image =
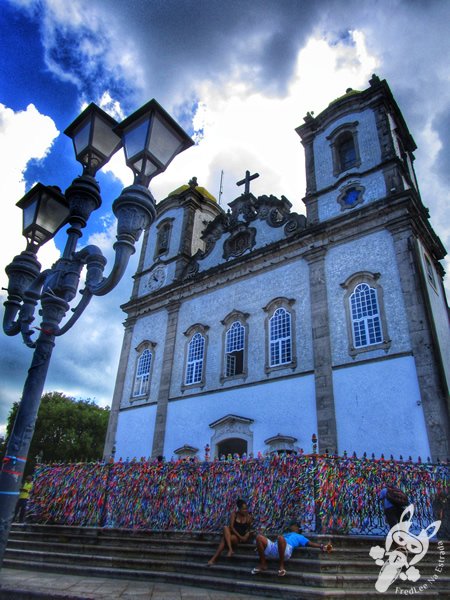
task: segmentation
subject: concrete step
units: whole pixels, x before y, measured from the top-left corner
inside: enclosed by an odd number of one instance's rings
[[[86,576],[109,577],[130,579],[141,581],[164,582],[181,585],[188,585],[245,594],[290,600],[351,600],[380,600],[380,594],[373,589],[365,590],[358,589],[332,588],[315,588],[299,585],[288,585],[283,578],[277,578],[275,584],[264,577],[253,577],[252,580],[230,579],[208,574],[200,576],[177,572],[142,571],[138,570],[102,568],[90,566],[79,566],[75,564],[68,566],[57,563],[41,563],[39,566],[35,563],[8,561],[5,566],[19,569],[48,571],[58,573],[78,574]],[[420,597],[435,599],[448,598],[447,592],[443,593],[432,588],[421,592]],[[398,592],[388,591],[383,594],[383,599],[390,600],[398,599]]]
[[[110,540],[123,539],[123,537],[133,540],[133,543],[162,543],[172,540],[181,540],[186,544],[195,544],[200,543],[214,547],[221,538],[221,534],[217,532],[200,531],[154,530],[134,530],[115,528],[102,528],[56,525],[20,524],[14,523],[10,531],[17,540],[20,536],[27,537],[32,535],[44,539],[53,539],[54,537],[84,540],[88,543],[94,543],[100,539],[106,543]],[[335,550],[352,548],[356,549],[370,547],[374,545],[385,545],[385,536],[329,535],[320,535],[309,532],[304,532],[308,538],[318,543],[332,541]],[[436,541],[431,541],[428,553],[433,552],[437,547]],[[272,538],[276,537],[277,532],[268,532],[263,534]]]
[[[10,540],[8,547],[11,556],[17,556],[21,551],[29,554],[34,552],[48,555],[69,553],[80,556],[80,560],[94,553],[98,556],[128,560],[138,559],[144,556],[148,560],[158,559],[163,556],[166,561],[180,561],[186,563],[193,561],[205,567],[213,552],[202,547],[187,548],[183,546],[173,546],[166,542],[164,546],[154,545],[146,548],[131,546],[129,541],[125,539],[123,545],[84,545],[72,543],[50,542],[22,539],[24,540]],[[307,550],[298,550],[288,562],[296,572],[348,573],[366,572],[374,566],[374,562],[367,553],[362,555],[353,553],[348,554],[343,550],[338,550],[329,555],[323,555],[314,550]],[[256,565],[257,557],[254,546],[246,545],[239,547],[235,555],[230,558],[222,556],[215,567],[223,565],[244,567],[250,569]],[[434,568],[435,563],[422,561],[422,569],[428,564],[428,571]]]
[[[269,571],[255,576],[251,575],[251,570],[257,563],[257,557],[252,544],[242,544],[231,560],[224,557],[211,568],[205,564],[213,553],[220,538],[218,534],[206,532],[152,532],[56,526],[13,526],[5,558],[5,566],[69,573],[83,572],[101,576],[109,572],[118,577],[131,578],[137,573],[142,577],[188,585],[197,585],[233,591],[237,580],[247,589],[255,589],[254,594],[273,596],[276,590],[283,591],[282,598],[320,598],[326,590],[326,598],[380,597],[374,588],[380,569],[368,554],[373,545],[384,546],[384,538],[367,536],[362,539],[348,536],[310,536],[317,541],[332,541],[335,551],[329,555],[314,550],[302,549],[296,551],[293,558],[286,564],[288,573],[284,578],[277,577],[277,563],[270,563]],[[416,583],[402,581],[399,585],[393,584],[389,590],[397,597],[400,592],[394,589],[409,590],[432,581],[420,593],[430,597],[436,597],[450,589],[449,569],[439,574],[436,580],[430,580],[436,571],[441,546],[433,545],[420,564],[421,579]],[[384,592],[383,597],[390,597]]]
[[[53,553],[21,550],[14,550],[7,553],[6,561],[11,559],[17,562],[29,563],[33,561],[41,565],[51,562],[70,567],[73,563],[88,568],[102,568],[125,569],[129,571],[171,573],[183,573],[194,578],[203,576],[252,581],[256,579],[274,583],[278,580],[276,563],[270,563],[268,571],[255,576],[251,574],[251,568],[238,563],[234,565],[218,564],[208,568],[204,563],[182,560],[170,559],[165,556],[159,559],[147,557],[137,558],[92,554]],[[365,569],[357,572],[333,571],[314,572],[302,569],[298,559],[287,562],[287,574],[283,579],[283,585],[303,586],[312,588],[334,588],[367,590],[372,589],[378,576],[379,568],[373,563],[367,565]],[[436,589],[450,589],[450,578],[442,575],[435,584]],[[421,567],[421,574],[426,577],[432,574]]]
[[[123,530],[116,530],[114,536],[110,530],[98,530],[87,535],[80,534],[77,530],[73,532],[69,529],[60,528],[57,532],[53,529],[48,532],[44,530],[25,529],[14,531],[10,538],[10,548],[45,548],[62,550],[66,546],[68,551],[84,553],[92,551],[99,553],[124,554],[131,555],[135,553],[139,554],[144,552],[149,555],[168,554],[183,551],[186,558],[193,556],[208,560],[215,552],[219,539],[216,534],[215,539],[204,540],[197,536],[190,538],[174,534],[163,537],[159,537],[152,532],[136,534]],[[367,538],[363,545],[360,540],[349,539],[345,540],[337,539],[332,537],[334,549],[331,557],[340,562],[357,565],[370,559],[369,552],[372,545],[384,546],[384,541],[380,538]],[[294,557],[310,558],[313,565],[328,564],[325,557],[314,549],[301,549],[296,551]],[[253,561],[255,554],[255,544],[241,544],[238,548],[236,559],[243,560],[249,557]],[[426,555],[421,561],[422,565],[428,564],[433,565],[437,564],[439,557],[439,551],[435,543],[431,545]],[[316,541],[330,541],[329,535],[324,539],[316,536]]]

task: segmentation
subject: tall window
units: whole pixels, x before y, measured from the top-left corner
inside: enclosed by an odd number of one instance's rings
[[[188,345],[188,351],[186,373],[185,384],[189,385],[202,382],[205,345],[205,338],[198,332],[193,336]]]
[[[356,152],[354,140],[353,135],[349,132],[344,132],[338,139],[336,143],[339,160],[340,170],[343,171],[347,170],[355,165],[356,159]]]
[[[383,349],[387,352],[391,344],[389,337],[383,299],[383,288],[378,282],[381,273],[373,273],[367,271],[357,273],[351,276],[341,285],[346,291],[344,302],[348,328],[349,354],[354,357],[361,352]]]
[[[156,258],[165,254],[169,251],[170,239],[171,235],[173,218],[168,218],[158,224],[157,231],[157,235],[155,251],[155,258]]]
[[[336,177],[351,168],[361,166],[361,160],[358,142],[358,121],[341,124],[326,137],[330,141],[333,163],[333,173]]]
[[[245,336],[245,327],[238,321],[234,321],[226,334],[226,345],[225,368],[225,376],[230,377],[244,373],[244,358]]]
[[[431,261],[427,255],[424,255],[425,261],[426,272],[427,278],[429,282],[433,287],[436,291],[436,283],[434,275],[433,267],[431,263]]]
[[[265,320],[266,348],[265,365],[264,369],[266,373],[288,367],[294,370],[297,366],[296,349],[295,320],[296,316],[294,307],[295,299],[291,299],[284,297],[277,297],[269,302],[263,309],[267,315]]]
[[[290,313],[284,308],[278,308],[270,319],[270,367],[286,364],[292,362],[291,317]]]
[[[224,327],[222,337],[223,350],[220,382],[221,380],[222,384],[227,379],[235,377],[246,377],[248,368],[247,360],[248,352],[248,325],[247,321],[249,314],[235,309],[224,318],[221,322]]]
[[[360,283],[355,287],[354,291],[350,296],[351,313],[353,329],[353,340],[355,348],[376,344],[382,342],[382,331],[376,289],[372,288],[366,283]]]
[[[133,397],[142,396],[148,394],[149,389],[151,365],[152,365],[152,353],[149,349],[145,349],[138,358],[137,362],[135,378],[133,392]]]

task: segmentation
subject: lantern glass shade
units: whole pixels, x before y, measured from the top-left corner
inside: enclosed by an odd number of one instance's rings
[[[176,136],[176,135],[158,115],[155,114],[148,147],[148,150],[153,152],[157,159],[167,166],[173,157],[177,154],[182,145],[180,138]]]
[[[64,132],[67,135],[73,140],[74,147],[77,160],[83,165],[84,172],[92,176],[109,161],[113,154],[121,147],[122,143],[120,137],[112,130],[117,126],[117,122],[109,115],[93,103],[91,103]]]
[[[17,206],[23,210],[23,234],[28,241],[30,247],[38,248],[54,236],[59,229],[65,224],[69,216],[70,211],[68,202],[58,188],[48,187],[38,183],[17,203]]]
[[[126,160],[129,160],[140,152],[145,148],[147,139],[149,124],[147,120],[142,122],[124,132],[124,144]]]
[[[176,155],[192,145],[193,141],[176,122],[155,100],[152,100],[122,122],[115,130],[123,139],[127,164],[133,171],[135,175],[135,181],[144,185],[148,185],[152,177],[164,171]]]

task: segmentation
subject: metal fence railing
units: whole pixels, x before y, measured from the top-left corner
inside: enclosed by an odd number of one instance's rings
[[[301,522],[304,530],[326,533],[381,534],[387,531],[378,494],[386,484],[394,485],[404,490],[415,507],[414,523],[419,529],[434,521],[433,502],[437,495],[448,492],[449,472],[448,463],[433,464],[417,462],[310,454],[306,455],[275,455],[263,458],[237,459],[209,462],[182,460],[176,462],[140,461],[108,463],[91,463],[39,465],[35,473],[33,491],[28,506],[28,521],[69,525],[153,529],[157,530],[218,531],[227,522],[238,498],[245,498],[254,517],[256,529],[260,531],[279,531],[293,518]]]

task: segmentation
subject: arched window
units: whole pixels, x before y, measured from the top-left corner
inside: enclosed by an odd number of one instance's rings
[[[291,363],[292,359],[291,317],[290,313],[284,308],[278,308],[270,319],[270,361],[269,363],[270,367]]]
[[[378,349],[389,350],[391,343],[388,334],[383,299],[383,290],[378,281],[380,273],[360,272],[349,277],[341,286],[347,290],[344,299],[348,326],[349,342],[349,354],[354,357],[357,353]]]
[[[138,358],[136,367],[136,371],[133,390],[133,397],[147,395],[149,391],[150,378],[150,374],[153,356],[151,351],[145,348]]]
[[[222,340],[223,348],[221,374],[220,380],[222,383],[227,379],[239,377],[243,378],[247,375],[248,331],[248,325],[247,321],[249,314],[235,309],[224,318],[221,322],[224,327]]]
[[[333,130],[327,138],[330,142],[333,164],[333,173],[336,177],[351,168],[358,167],[361,165],[361,160],[358,142],[358,121],[343,123]]]
[[[192,337],[188,345],[188,351],[186,371],[185,384],[189,385],[202,382],[203,376],[204,355],[205,349],[205,339],[198,331]]]
[[[245,337],[245,327],[238,321],[234,321],[226,333],[225,367],[225,376],[230,377],[244,373],[244,359]]]
[[[336,143],[340,169],[341,171],[345,171],[355,165],[356,159],[356,150],[354,140],[352,133],[348,132],[345,132],[339,136]]]
[[[355,288],[353,292],[350,296],[350,307],[352,320],[353,340],[355,348],[376,344],[382,342],[382,331],[376,289],[372,288],[366,283],[360,283]]]
[[[282,369],[289,367],[293,369],[297,368],[295,331],[295,311],[293,307],[295,300],[282,297],[277,297],[269,302],[263,309],[267,314],[265,321],[266,343],[266,353],[265,372],[268,373],[273,370]]]
[[[163,255],[168,253],[170,244],[170,239],[172,230],[173,218],[167,218],[158,224],[157,229],[157,234],[155,250],[155,258]]]

